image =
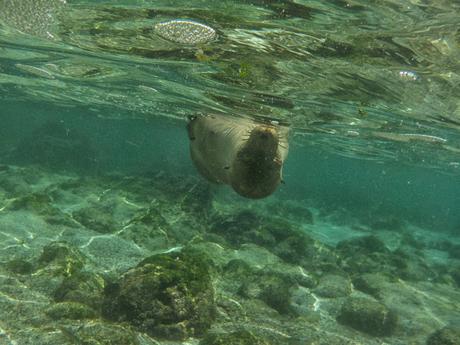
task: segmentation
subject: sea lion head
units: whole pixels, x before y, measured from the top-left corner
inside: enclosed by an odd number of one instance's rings
[[[237,153],[231,168],[231,173],[230,184],[237,193],[245,197],[256,199],[263,198],[273,193],[281,182],[281,174],[283,162],[279,152],[279,140],[277,128],[270,125],[260,124],[252,129],[247,140]]]

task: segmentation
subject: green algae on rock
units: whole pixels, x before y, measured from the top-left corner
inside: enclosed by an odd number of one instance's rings
[[[368,334],[375,336],[389,336],[393,334],[397,326],[398,320],[397,314],[388,309],[385,305],[367,298],[357,297],[353,297],[346,300],[341,309],[337,319],[341,323]]]
[[[372,296],[377,299],[380,299],[386,283],[390,281],[391,277],[387,276],[385,273],[367,273],[360,275],[356,276],[353,280],[353,285],[356,289],[368,294]]]
[[[9,211],[23,211],[25,210],[37,213],[42,216],[45,221],[49,224],[65,225],[70,226],[74,226],[75,222],[65,213],[55,206],[53,202],[53,198],[45,192],[41,192],[24,193],[17,197],[13,198],[9,204],[5,207]]]
[[[318,286],[314,289],[314,293],[322,297],[329,298],[345,297],[350,295],[352,291],[352,286],[351,282],[349,278],[345,276],[336,274],[326,274],[319,279]]]
[[[32,263],[23,259],[17,258],[19,259],[13,259],[9,261],[5,264],[6,269],[11,272],[17,274],[29,274],[33,272],[34,271],[34,267]]]
[[[117,229],[117,224],[113,220],[113,210],[108,207],[103,207],[92,205],[92,206],[84,208],[77,210],[72,213],[72,217],[81,224],[88,228],[100,233],[114,233]]]
[[[105,345],[140,345],[141,343],[139,337],[129,326],[112,324],[100,321],[93,321],[95,322],[66,326],[61,326],[59,329],[71,344]],[[155,344],[149,341],[144,344]]]
[[[291,284],[275,276],[270,277],[265,277],[265,278],[262,284],[262,290],[258,297],[262,300],[269,306],[277,311],[281,314],[288,314],[292,313],[290,302],[290,290]]]
[[[183,251],[154,255],[145,259],[136,267],[129,270],[114,284],[106,288],[106,297],[102,313],[109,319],[128,322],[139,329],[153,336],[171,339],[185,339],[191,336],[201,336],[210,327],[215,315],[214,293],[209,272],[210,268],[207,258],[197,252],[183,249]]]
[[[445,327],[434,332],[427,340],[426,345],[460,345],[460,328],[452,325],[449,325]]]
[[[51,305],[45,312],[48,316],[55,320],[66,319],[71,319],[76,320],[97,318],[97,312],[85,304],[74,302],[59,302]]]
[[[268,249],[287,262],[293,264],[311,263],[314,257],[319,254],[319,249],[316,242],[304,232],[297,228],[287,221],[276,217],[262,217],[258,214],[252,211],[245,210],[233,215],[216,215],[213,220],[210,230],[221,235],[231,244],[237,246],[246,243],[254,243]]]
[[[100,310],[103,299],[103,295],[105,284],[104,279],[96,273],[90,272],[84,272],[80,271],[75,273],[72,275],[65,277],[61,284],[54,292],[54,299],[59,302],[67,301],[68,302],[77,302],[82,303],[98,311]]]
[[[342,241],[337,244],[337,249],[346,252],[358,252],[367,254],[374,253],[385,253],[389,252],[385,245],[383,241],[377,237],[372,235],[370,236],[364,236]]]
[[[60,241],[52,242],[45,246],[42,253],[38,259],[38,267],[41,268],[47,267],[47,269],[51,269],[54,273],[56,275],[70,276],[82,269],[86,260],[83,254],[77,249],[66,242]]]

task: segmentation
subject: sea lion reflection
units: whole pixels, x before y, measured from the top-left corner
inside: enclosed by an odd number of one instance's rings
[[[276,121],[263,121],[219,115],[200,115],[191,117],[187,127],[189,136],[191,157],[198,171],[208,180],[215,183],[229,184],[237,193],[245,197],[255,199],[267,197],[274,192],[282,180],[282,168],[288,153],[288,127],[279,125]]]

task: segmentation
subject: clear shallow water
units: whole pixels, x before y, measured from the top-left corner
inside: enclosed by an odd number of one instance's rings
[[[295,140],[350,156],[376,160],[394,160],[435,167],[458,175],[460,107],[458,99],[460,79],[458,72],[460,59],[458,24],[458,4],[454,1],[328,1],[218,1],[175,2],[71,1],[66,5],[61,1],[5,1],[0,16],[2,27],[0,59],[2,68],[0,80],[4,99],[46,102],[67,106],[85,106],[91,115],[115,118],[148,118],[164,116],[182,119],[190,112],[220,112],[228,115],[267,116],[286,120],[296,129]],[[155,24],[177,18],[189,18],[206,24],[217,30],[218,39],[202,45],[181,45],[161,38],[153,28]]]
[[[175,318],[158,312],[157,319],[168,319],[170,331],[155,324],[153,330],[132,316],[128,318],[106,300],[119,301],[112,284],[124,285],[122,274],[150,255],[167,252],[178,261],[190,262],[176,253],[192,249],[212,257],[211,277],[217,311],[210,333],[231,333],[243,327],[265,344],[439,344],[457,336],[460,304],[460,133],[460,38],[458,28],[459,5],[453,1],[191,1],[67,1],[0,1],[0,304],[0,344],[71,344],[75,343],[116,344],[214,344],[202,334],[175,324]],[[190,160],[185,118],[197,112],[241,116],[263,116],[285,121],[291,125],[290,152],[284,170],[285,184],[271,197],[257,202],[240,198],[228,188],[208,185],[197,173]],[[154,30],[154,24],[177,18],[192,19],[216,29],[217,39],[198,45],[186,45],[165,40]],[[369,313],[382,307],[359,303],[354,298],[381,303],[399,317],[396,326]],[[191,306],[182,317],[186,326],[193,310]],[[362,317],[376,324],[355,326]],[[433,332],[451,326],[440,335]],[[357,307],[361,315],[348,312]]]

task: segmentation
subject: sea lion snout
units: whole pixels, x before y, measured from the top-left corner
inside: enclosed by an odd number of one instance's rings
[[[217,115],[193,117],[188,125],[191,155],[193,161],[201,174],[212,182],[230,184],[238,194],[248,198],[263,198],[273,193],[281,182],[283,164],[288,152],[288,144],[287,140],[288,128],[284,126],[262,123],[249,119]]]
[[[278,134],[275,127],[271,126],[260,125],[252,129],[249,139],[246,144],[242,146],[234,161],[231,182],[232,187],[241,195],[250,198],[263,198],[273,193],[278,186],[281,180],[281,175],[282,161],[278,151],[279,142],[278,138]]]

